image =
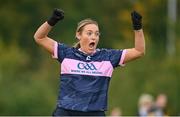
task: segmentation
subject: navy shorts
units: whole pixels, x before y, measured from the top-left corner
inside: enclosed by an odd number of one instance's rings
[[[87,112],[79,111],[69,110],[57,107],[53,113],[53,116],[105,116],[105,112],[103,111],[93,111]]]

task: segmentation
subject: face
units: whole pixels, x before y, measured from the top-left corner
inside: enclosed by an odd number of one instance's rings
[[[81,48],[80,49],[86,53],[89,54],[93,54],[95,52],[97,45],[99,41],[99,35],[100,35],[98,26],[94,24],[88,24],[84,26],[82,32],[78,32],[76,33],[76,37],[79,39]]]
[[[163,108],[166,107],[167,101],[167,97],[164,95],[162,94],[158,96],[156,101],[156,105],[159,107]]]

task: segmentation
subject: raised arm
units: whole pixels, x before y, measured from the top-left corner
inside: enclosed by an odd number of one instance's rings
[[[58,21],[63,19],[64,17],[64,12],[62,10],[58,9],[54,9],[52,16],[44,23],[38,28],[34,35],[34,38],[37,44],[38,44],[44,48],[49,52],[51,53],[49,54],[53,54],[55,41],[52,39],[48,37],[48,33],[50,32],[52,28]]]
[[[126,49],[125,60],[124,58],[124,63],[126,63],[133,60],[143,56],[145,53],[145,42],[144,35],[142,27],[142,16],[136,12],[135,11],[131,13],[131,16],[134,30],[135,38],[135,47],[133,48]]]

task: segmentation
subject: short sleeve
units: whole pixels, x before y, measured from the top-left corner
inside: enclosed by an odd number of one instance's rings
[[[61,63],[66,56],[66,51],[69,47],[66,45],[62,43],[59,43],[55,42],[54,45],[54,51],[52,57],[52,58],[56,59]]]
[[[110,49],[109,52],[110,61],[114,68],[120,65],[121,66],[125,66],[124,61],[126,50],[124,49],[125,50],[120,50],[116,49],[118,50],[114,49]]]

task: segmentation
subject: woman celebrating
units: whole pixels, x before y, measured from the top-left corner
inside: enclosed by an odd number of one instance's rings
[[[76,31],[76,37],[79,41],[74,47],[70,47],[62,43],[57,42],[48,36],[48,34],[56,23],[64,18],[64,12],[59,9],[54,9],[51,17],[44,23],[39,27],[34,36],[36,43],[40,45],[48,51],[53,57],[59,61],[61,65],[61,69],[60,78],[61,82],[59,94],[56,108],[53,114],[55,116],[105,116],[105,112],[107,109],[107,105],[108,89],[113,70],[115,67],[122,66],[126,63],[140,57],[144,55],[145,51],[145,43],[144,36],[142,28],[142,16],[135,11],[131,13],[131,15],[135,36],[135,46],[136,47],[122,50],[108,49],[97,49],[100,34],[98,24],[96,21],[90,19],[86,19],[79,22]]]

